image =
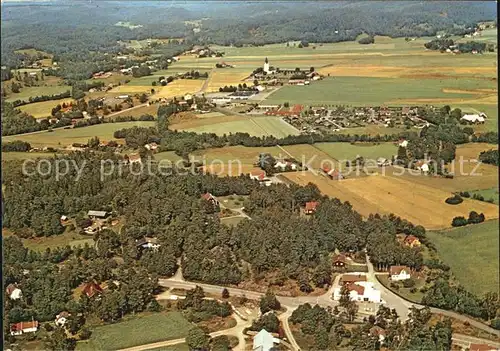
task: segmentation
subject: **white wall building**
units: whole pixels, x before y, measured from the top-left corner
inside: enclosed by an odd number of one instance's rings
[[[410,269],[409,267],[405,266],[391,266],[390,269],[389,273],[390,275],[390,279],[393,281],[399,281],[406,280],[411,278]]]
[[[359,281],[360,282],[346,284],[345,286],[350,290],[350,296],[351,300],[356,301],[362,301],[376,303],[381,303],[381,291],[374,287],[373,283],[369,282]],[[336,301],[340,300],[341,294],[341,287],[335,287],[333,297]]]

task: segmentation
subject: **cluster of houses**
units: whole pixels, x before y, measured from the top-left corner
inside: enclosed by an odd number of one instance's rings
[[[255,70],[249,78],[250,80],[257,79],[266,80],[266,85],[282,85],[286,84],[291,85],[303,85],[301,86],[309,85],[313,81],[322,79],[322,77],[318,72],[313,69],[307,70],[302,70],[298,68],[294,69],[285,69],[275,68],[271,66],[267,57],[266,57],[262,68]]]
[[[487,116],[486,114],[481,112],[482,113],[476,114],[466,114],[460,118],[463,123],[474,124],[483,124],[486,120]]]
[[[199,58],[210,57],[214,58],[217,57],[223,57],[224,53],[219,51],[213,50],[207,46],[205,46],[195,45],[191,50],[183,54],[186,55],[194,55]]]

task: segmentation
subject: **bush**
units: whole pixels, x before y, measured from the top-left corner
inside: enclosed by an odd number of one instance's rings
[[[391,288],[397,291],[398,289],[399,291],[399,284],[392,282],[391,281],[390,286]]]
[[[415,286],[415,282],[414,280],[410,278],[411,279],[404,280],[403,282],[403,286],[406,288],[411,288]]]
[[[468,220],[463,217],[464,216],[461,216],[453,218],[452,222],[452,226],[454,227],[458,227],[467,225],[468,224]]]
[[[466,191],[464,192],[460,192],[459,195],[466,198],[470,198],[470,193]]]
[[[463,201],[462,197],[459,195],[455,194],[455,195],[446,199],[445,201],[447,204],[456,205],[462,203]]]
[[[485,217],[483,213],[479,214],[477,212],[473,211],[471,211],[469,215],[468,221],[467,219],[468,224],[475,224],[479,223],[484,222],[485,218]]]
[[[417,289],[414,287],[410,289],[410,293],[414,294],[415,293],[417,292]]]
[[[495,329],[500,330],[500,318],[496,318],[491,321],[490,326]]]
[[[357,42],[360,44],[373,44],[374,42],[374,37],[372,36],[369,36],[362,38]]]

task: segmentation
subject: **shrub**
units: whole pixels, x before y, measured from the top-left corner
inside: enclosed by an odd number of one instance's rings
[[[488,203],[494,203],[495,200],[492,198],[488,198],[490,199],[486,200]]]
[[[410,289],[410,293],[414,294],[415,293],[417,292],[417,288],[414,287]]]
[[[484,214],[483,213],[479,214],[477,212],[473,211],[471,211],[469,215],[468,221],[468,224],[475,224],[479,223],[484,222],[485,218]]]
[[[362,38],[357,42],[360,44],[373,44],[374,42],[374,37],[372,36],[369,36]]]
[[[399,284],[391,282],[390,287],[397,291],[398,289],[399,291]]]
[[[403,286],[406,288],[411,288],[415,286],[415,282],[414,280],[410,278],[411,279],[404,280],[403,282]]]
[[[499,330],[500,330],[500,318],[495,318],[497,319],[493,319],[490,324],[492,328]]]
[[[461,197],[470,198],[470,193],[466,191],[464,192],[460,192],[459,194]]]
[[[447,204],[456,205],[462,203],[463,201],[462,197],[459,195],[455,194],[455,195],[446,199],[445,201]]]
[[[468,224],[468,220],[463,217],[464,216],[461,216],[453,218],[452,222],[452,226],[454,227],[458,227],[467,225]]]

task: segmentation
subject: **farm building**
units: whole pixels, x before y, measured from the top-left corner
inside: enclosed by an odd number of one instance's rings
[[[340,280],[340,285],[345,285],[345,284],[361,282],[366,282],[367,280],[366,275],[358,274],[343,274]]]
[[[6,293],[10,300],[17,300],[22,298],[22,293],[21,289],[18,288],[17,284],[9,284],[6,288]]]
[[[274,349],[274,343],[278,344],[280,343],[280,339],[273,337],[273,335],[266,330],[262,329],[254,336],[253,341],[253,346],[252,350],[255,351],[269,351],[273,349]]]
[[[87,297],[92,298],[92,297],[100,295],[103,291],[102,287],[94,281],[90,282],[88,282],[83,288],[82,293],[86,295]]]
[[[21,335],[24,333],[28,333],[32,332],[33,333],[37,331],[39,326],[39,322],[37,321],[31,320],[33,321],[25,322],[21,322],[13,324],[11,324],[10,329],[10,335],[14,336]]]
[[[405,266],[391,266],[389,272],[390,279],[393,281],[397,281],[406,280],[411,278],[410,269],[409,267]]]
[[[405,237],[403,241],[403,244],[410,247],[417,247],[421,246],[421,243],[418,238],[412,235],[409,235]]]
[[[89,210],[87,214],[88,217],[91,218],[106,218],[108,214],[106,211],[103,211]]]
[[[487,116],[483,113],[479,113],[481,114],[467,114],[461,117],[461,121],[462,120],[472,123],[484,123],[486,119]]]
[[[68,319],[71,315],[70,313],[66,311],[63,311],[57,315],[55,319],[55,324],[58,326],[64,326],[68,320]]]
[[[344,179],[343,175],[338,171],[333,169],[331,169],[328,167],[323,167],[322,169],[323,173],[331,179],[334,180],[339,180]]]

